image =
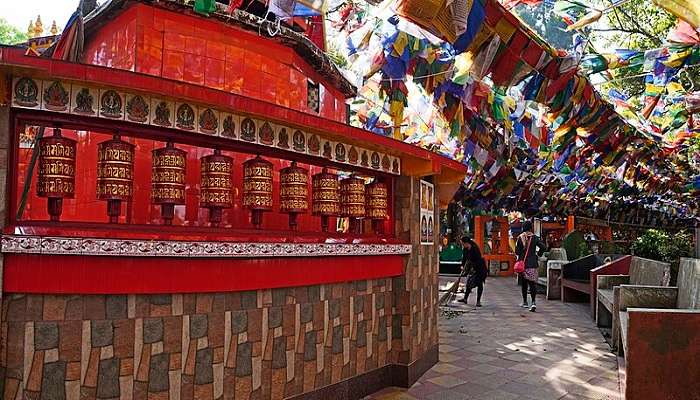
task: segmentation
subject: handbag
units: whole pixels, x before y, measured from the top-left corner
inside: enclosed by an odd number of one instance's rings
[[[514,268],[514,272],[519,274],[525,272],[525,260],[527,260],[529,252],[530,245],[532,240],[532,236],[531,235],[528,241],[525,255],[523,260],[520,260],[515,263]]]

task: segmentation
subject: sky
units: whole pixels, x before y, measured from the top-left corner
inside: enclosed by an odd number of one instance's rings
[[[30,20],[34,21],[39,14],[41,17],[45,33],[47,34],[53,20],[55,20],[59,30],[62,30],[71,15],[77,7],[79,0],[24,0],[20,2],[8,0],[0,0],[0,16],[19,29],[23,32],[27,30]]]

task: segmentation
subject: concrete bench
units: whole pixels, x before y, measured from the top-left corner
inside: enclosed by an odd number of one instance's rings
[[[621,350],[620,345],[620,291],[621,286],[627,285],[626,293],[630,295],[636,293],[635,286],[656,287],[667,287],[670,280],[670,264],[658,261],[646,259],[639,257],[628,257],[627,260],[620,260],[620,265],[616,269],[620,270],[624,268],[624,264],[629,264],[629,274],[607,275],[600,274],[596,276],[596,299],[595,304],[596,308],[595,315],[597,326],[603,328],[611,328],[611,346],[616,350]]]
[[[561,248],[552,248],[546,255],[544,263],[546,272],[545,276],[540,276],[538,280],[538,285],[543,288],[547,299],[560,299],[561,293],[561,265],[568,263],[565,249]]]
[[[614,298],[618,299],[620,327],[621,345],[625,358],[625,392],[627,400],[650,399],[695,399],[700,398],[700,322],[700,260],[696,259],[682,258],[680,264],[678,280],[678,287],[622,285],[614,289]]]
[[[593,290],[591,287],[591,270],[601,266],[609,262],[623,257],[622,255],[600,254],[595,255],[589,255],[567,263],[561,266],[561,299],[565,302],[574,302],[589,301]]]
[[[598,285],[597,284],[598,276],[603,275],[625,275],[629,274],[630,265],[631,265],[632,256],[627,255],[608,262],[598,267],[591,270],[590,275],[590,281],[591,289],[590,294],[591,298],[590,305],[590,310],[592,318],[596,321],[597,307],[597,297],[598,293],[597,289]],[[609,294],[611,299],[612,294],[612,290]]]

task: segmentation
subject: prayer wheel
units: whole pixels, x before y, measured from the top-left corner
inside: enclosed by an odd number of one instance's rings
[[[384,222],[388,215],[387,213],[388,193],[386,184],[375,178],[374,182],[366,186],[366,217],[372,220],[373,230],[378,234],[383,234]]]
[[[134,145],[121,140],[119,135],[114,135],[113,139],[103,142],[98,145],[97,164],[97,199],[107,201],[107,211],[110,223],[117,223],[121,212],[121,201],[131,201],[133,192]]]
[[[48,198],[48,211],[51,221],[58,221],[62,212],[62,202],[64,198],[73,198],[75,190],[76,141],[62,137],[60,128],[54,128],[53,136],[40,139],[39,144],[39,166],[37,188],[37,196]]]
[[[243,165],[244,172],[243,185],[243,207],[251,210],[251,219],[252,223],[256,229],[260,229],[262,224],[262,213],[266,211],[271,211],[273,202],[272,178],[273,164],[256,155],[256,158],[246,161]]]
[[[151,195],[152,203],[161,205],[161,215],[165,225],[171,225],[174,217],[174,209],[175,205],[185,204],[186,157],[187,153],[183,150],[175,148],[173,142],[168,142],[166,147],[158,149],[153,151],[152,170],[152,184]]]
[[[365,217],[365,187],[364,180],[353,175],[342,180],[340,184],[340,192],[341,196],[340,211],[341,216],[349,218],[350,224],[350,232],[356,234],[360,234],[361,227],[360,220]]]
[[[212,155],[205,156],[200,159],[201,179],[200,206],[209,209],[209,220],[212,226],[218,226],[221,221],[223,209],[231,208],[232,204],[232,187],[231,176],[233,165],[233,158],[222,155],[220,150],[216,149]]]
[[[328,232],[329,218],[332,216],[338,216],[340,212],[340,202],[338,178],[337,175],[331,173],[325,168],[319,173],[312,176],[312,214],[321,217],[321,226],[323,232]]]
[[[280,171],[280,212],[289,214],[289,225],[292,230],[297,230],[297,223],[296,219],[297,215],[308,211],[308,170],[297,166],[294,160],[289,167],[285,168]]]

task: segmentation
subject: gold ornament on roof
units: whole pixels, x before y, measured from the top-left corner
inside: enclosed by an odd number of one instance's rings
[[[50,29],[50,31],[51,35],[55,36],[57,35],[59,31],[57,27],[56,22],[57,21],[53,20],[52,25]]]
[[[27,34],[28,38],[34,38],[35,32],[35,30],[33,20],[30,20],[29,26],[28,26],[27,30]]]
[[[40,15],[38,15],[35,24],[34,31],[35,37],[41,37],[43,33],[43,24],[42,24]]]

